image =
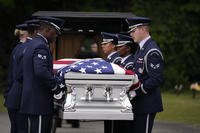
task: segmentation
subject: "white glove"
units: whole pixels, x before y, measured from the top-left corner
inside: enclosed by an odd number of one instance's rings
[[[136,93],[135,90],[132,90],[128,92],[128,96],[130,101],[135,97],[136,97]]]

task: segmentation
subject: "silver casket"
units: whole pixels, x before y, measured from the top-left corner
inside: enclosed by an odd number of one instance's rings
[[[62,119],[74,119],[97,120],[133,120],[132,106],[127,96],[126,91],[132,84],[134,77],[133,75],[125,75],[117,74],[119,75],[107,74],[83,74],[81,73],[67,72],[64,77],[67,88],[67,94],[63,108],[60,114]]]

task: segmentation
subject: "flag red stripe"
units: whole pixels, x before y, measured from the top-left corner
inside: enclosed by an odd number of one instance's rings
[[[75,62],[77,61],[59,61],[55,60],[54,59],[53,64],[71,64]]]

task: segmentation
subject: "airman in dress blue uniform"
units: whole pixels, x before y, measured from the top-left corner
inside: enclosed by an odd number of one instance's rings
[[[105,32],[101,32],[102,39],[103,41],[101,42],[101,46],[103,51],[107,56],[106,61],[109,62],[119,65],[121,64],[121,62],[122,58],[121,58],[116,50],[116,45],[118,44],[118,40],[115,34],[113,34]],[[109,120],[105,120],[104,123],[104,133],[109,133],[113,132],[113,121]]]
[[[133,63],[134,59],[134,54],[136,50],[136,46],[137,46],[134,42],[132,38],[129,36],[121,34],[116,34],[116,35],[118,39],[118,45],[116,45],[117,49],[118,52],[121,57],[122,57],[121,66],[127,70],[131,70],[133,69],[134,61]]]
[[[116,35],[114,34],[109,33],[105,32],[101,32],[101,33],[103,40],[101,43],[101,46],[103,51],[107,56],[107,57],[106,61],[116,64],[120,65],[121,63],[122,58],[121,58],[116,50],[116,46],[118,41]]]
[[[16,28],[19,29],[19,35],[20,42],[13,50],[11,56],[9,69],[8,86],[5,91],[4,96],[5,94],[5,106],[7,107],[11,124],[11,133],[27,133],[27,117],[23,114],[19,112],[21,100],[22,86],[22,76],[21,72],[22,68],[21,62],[23,51],[23,45],[28,41],[30,37],[29,37],[31,33],[29,32],[29,28],[35,29],[35,26],[30,26],[30,24],[24,23],[22,24],[16,25]]]
[[[58,34],[61,34],[61,29],[64,24],[64,20],[58,18],[48,17],[39,17],[40,22],[40,26],[37,35],[28,44],[27,42],[25,50],[23,57],[23,87],[21,104],[20,108],[20,112],[27,115],[30,122],[29,130],[33,133],[50,133],[51,129],[51,124],[53,112],[53,95],[57,90],[58,86],[57,81],[53,74],[53,67],[52,56],[51,52],[49,48],[49,43],[56,41]]]
[[[139,48],[136,52],[134,62],[134,66],[133,70],[137,75],[141,83],[139,87],[131,87],[128,93],[129,96],[133,107],[134,119],[133,123],[131,127],[131,132],[140,133],[151,133],[155,117],[157,112],[159,112],[163,111],[163,107],[162,103],[160,90],[159,88],[160,86],[163,82],[163,76],[164,62],[162,54],[159,48],[155,42],[152,39],[149,32],[149,26],[151,22],[151,19],[144,17],[136,17],[128,19],[127,20],[130,30],[129,32],[131,37],[133,38],[134,42],[138,43],[139,47]]]
[[[137,48],[136,42],[135,44],[133,40],[130,36],[129,36],[122,34],[116,34],[116,35],[118,39],[118,45],[116,45],[117,49],[117,50],[119,54],[122,58],[121,65],[119,66],[121,66],[127,70],[133,70],[134,62],[134,55]],[[133,121],[131,120],[118,120],[114,121],[114,127],[113,132],[116,133],[130,133],[130,128],[132,124]]]

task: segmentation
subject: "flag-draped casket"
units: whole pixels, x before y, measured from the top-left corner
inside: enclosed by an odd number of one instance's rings
[[[87,59],[83,60],[73,59],[63,59],[61,60],[54,61],[54,69],[60,78],[62,82],[61,82],[60,86],[66,85],[67,88],[65,101],[62,108],[60,115],[62,119],[78,119],[111,120],[132,120],[133,118],[132,107],[128,98],[126,94],[127,90],[132,84],[135,79],[134,72],[126,70],[119,66],[115,64],[109,63],[102,59]],[[59,97],[58,95],[54,97]]]

